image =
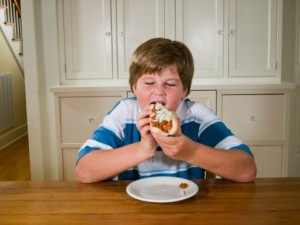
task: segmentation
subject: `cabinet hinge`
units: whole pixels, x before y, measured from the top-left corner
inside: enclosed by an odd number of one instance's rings
[[[65,75],[67,72],[67,67],[65,63],[64,65]]]

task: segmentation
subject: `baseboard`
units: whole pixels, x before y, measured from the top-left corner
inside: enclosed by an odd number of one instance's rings
[[[5,135],[0,136],[0,150],[8,146],[9,145],[22,137],[27,134],[27,124],[24,124],[20,126],[7,133],[3,134]]]

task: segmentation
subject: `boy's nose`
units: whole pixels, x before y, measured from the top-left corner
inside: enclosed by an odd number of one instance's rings
[[[163,95],[165,93],[165,89],[164,89],[163,85],[156,85],[154,91],[155,94],[159,95]]]

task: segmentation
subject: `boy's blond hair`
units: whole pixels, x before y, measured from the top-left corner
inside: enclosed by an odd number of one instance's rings
[[[187,46],[181,42],[177,41],[172,41],[168,39],[162,38],[154,38],[145,42],[138,47],[133,54],[129,71],[130,75],[129,82],[131,89],[136,84],[138,79],[145,73],[151,73],[158,72],[168,66],[174,65],[176,66],[182,83],[185,90],[188,90],[187,94],[189,94],[191,86],[194,71],[194,67],[193,58],[191,53]]]

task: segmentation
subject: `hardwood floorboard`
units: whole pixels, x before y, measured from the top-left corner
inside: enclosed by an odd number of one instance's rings
[[[10,145],[0,151],[0,180],[3,181],[21,180],[22,181],[31,179],[30,172],[29,148],[28,141],[28,136],[26,135]]]

